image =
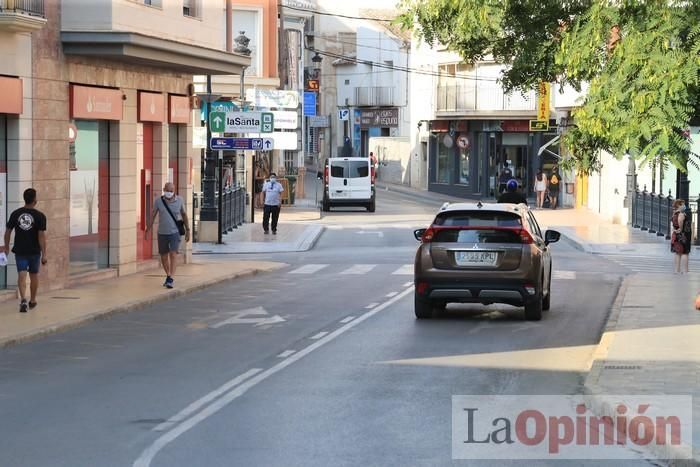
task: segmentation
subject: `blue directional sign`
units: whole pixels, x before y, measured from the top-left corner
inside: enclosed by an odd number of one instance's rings
[[[303,109],[303,114],[306,116],[316,116],[316,108],[317,96],[316,92],[304,92]]]
[[[268,151],[274,149],[274,141],[270,138],[243,138],[221,137],[211,138],[210,144],[211,150],[253,150]]]

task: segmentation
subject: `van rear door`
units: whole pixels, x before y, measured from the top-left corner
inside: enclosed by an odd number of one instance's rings
[[[349,178],[349,184],[351,188],[351,198],[356,199],[369,200],[372,195],[371,171],[370,169],[371,161],[367,158],[348,160]]]
[[[340,159],[330,158],[329,163],[328,192],[329,199],[346,199],[351,197],[351,188],[348,181],[349,169],[347,161]]]

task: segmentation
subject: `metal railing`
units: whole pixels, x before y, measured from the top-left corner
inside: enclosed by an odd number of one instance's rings
[[[467,82],[460,84],[440,84],[437,89],[437,97],[436,108],[438,112],[473,111],[532,111],[536,109],[536,96],[533,90],[523,95],[517,92],[506,94],[500,86],[478,86]]]
[[[645,185],[643,190],[636,189],[632,202],[632,226],[656,235],[670,239],[671,229],[670,225],[673,213],[673,206],[674,199],[671,195],[670,189],[668,196],[647,192]]]
[[[242,225],[245,219],[246,205],[246,192],[244,188],[240,186],[233,186],[235,187],[225,189],[223,193],[221,220],[220,226],[222,234],[228,233]],[[217,204],[218,202],[218,193],[217,195]]]
[[[36,16],[45,17],[44,0],[0,0],[0,12],[10,11],[16,13],[22,13]]]

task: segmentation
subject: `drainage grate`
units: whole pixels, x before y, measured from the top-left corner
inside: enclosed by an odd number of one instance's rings
[[[643,366],[633,365],[607,365],[603,368],[609,370],[641,370]]]

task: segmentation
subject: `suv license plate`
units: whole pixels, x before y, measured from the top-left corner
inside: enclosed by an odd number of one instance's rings
[[[497,257],[497,252],[468,251],[460,251],[455,253],[455,258],[457,265],[463,266],[468,265],[495,265]]]

